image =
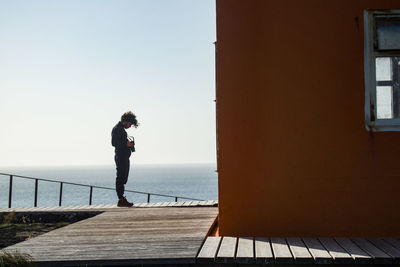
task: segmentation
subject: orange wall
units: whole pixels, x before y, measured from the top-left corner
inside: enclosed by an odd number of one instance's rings
[[[219,185],[219,229],[221,235],[260,236],[400,236],[400,132],[366,132],[364,121],[363,9],[375,9],[400,8],[399,0],[364,0],[360,1],[338,0],[217,0],[217,43],[216,47],[217,123]]]

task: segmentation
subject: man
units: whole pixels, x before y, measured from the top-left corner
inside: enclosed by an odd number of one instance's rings
[[[112,138],[111,142],[115,149],[115,159],[117,175],[116,180],[116,190],[119,200],[117,204],[118,207],[132,207],[133,203],[127,201],[127,200],[124,196],[125,185],[128,179],[130,164],[129,160],[131,153],[135,151],[134,144],[135,146],[133,139],[132,141],[128,140],[126,131],[124,130],[129,128],[133,125],[136,129],[139,125],[135,115],[130,110],[121,116],[121,120],[112,130]]]

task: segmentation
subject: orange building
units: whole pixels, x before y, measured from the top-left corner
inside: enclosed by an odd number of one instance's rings
[[[396,0],[278,0],[217,0],[216,76],[218,169],[219,175],[219,235],[251,236],[400,236],[400,127],[398,123],[398,68],[396,54],[400,55],[399,16],[400,2]]]

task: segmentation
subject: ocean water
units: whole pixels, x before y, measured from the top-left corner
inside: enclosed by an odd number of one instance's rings
[[[215,164],[150,165],[137,165],[131,164],[129,179],[125,188],[131,190],[193,198],[205,200],[217,200],[218,194],[218,177]],[[115,166],[108,166],[45,167],[5,168],[0,168],[0,173],[7,173],[18,175],[83,184],[115,188]],[[32,207],[34,202],[35,181],[14,177],[13,182],[12,207]],[[63,192],[62,205],[89,205],[90,188],[63,184]],[[38,206],[58,206],[59,199],[60,183],[39,181],[38,188]],[[93,188],[92,204],[115,204],[117,200],[116,191]],[[0,208],[8,207],[9,187],[9,176],[0,175]],[[139,203],[147,201],[147,195],[125,192],[127,200]],[[176,199],[158,196],[151,196],[150,202],[174,201]]]

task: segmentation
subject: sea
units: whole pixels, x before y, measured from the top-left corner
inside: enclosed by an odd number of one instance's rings
[[[175,164],[167,165],[131,164],[130,174],[125,189],[129,190],[205,200],[218,200],[218,175],[216,171],[216,164]],[[18,175],[88,185],[115,188],[115,181],[116,171],[114,165],[100,166],[28,167],[0,167],[0,173]],[[25,179],[13,176],[11,207],[34,207],[35,180]],[[90,187],[63,184],[62,197],[62,206],[89,205]],[[54,182],[38,181],[38,198],[37,203],[38,207],[59,206],[60,183]],[[107,204],[116,204],[117,200],[115,190],[93,188],[92,205]],[[8,175],[0,175],[0,208],[7,208],[9,201],[9,189],[10,179]],[[125,192],[125,196],[130,201],[137,203],[147,202],[147,194]],[[150,202],[166,202],[175,201],[175,198],[150,195]],[[185,199],[178,199],[178,201],[188,201]]]

